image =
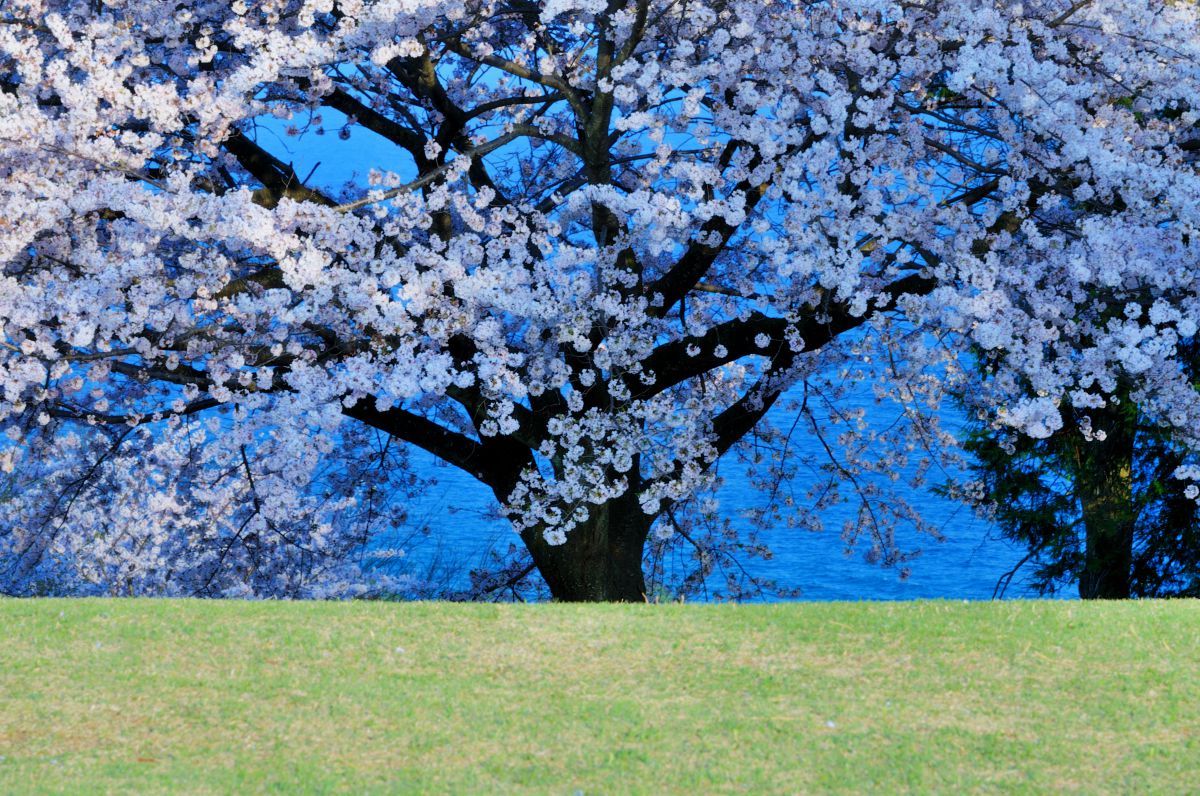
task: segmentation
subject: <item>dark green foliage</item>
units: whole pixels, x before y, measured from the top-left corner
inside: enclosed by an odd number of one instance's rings
[[[1082,597],[1110,598],[1200,595],[1200,515],[1196,501],[1185,495],[1187,483],[1173,477],[1174,470],[1184,462],[1184,450],[1159,426],[1143,414],[1123,390],[1126,400],[1102,409],[1079,409],[1063,405],[1063,427],[1047,439],[1033,439],[977,421],[970,431],[965,447],[976,457],[971,473],[984,486],[981,502],[988,505],[1002,534],[1030,551],[1024,567],[1032,585],[1044,595],[1077,583]],[[1088,437],[1079,430],[1089,422],[1093,430],[1104,434]]]

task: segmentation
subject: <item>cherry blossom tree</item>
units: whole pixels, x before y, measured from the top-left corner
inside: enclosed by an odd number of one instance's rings
[[[727,0],[287,0],[150,3],[133,0],[14,0],[0,9],[0,419],[10,439],[2,464],[13,473],[58,467],[34,437],[61,440],[90,424],[126,437],[128,467],[171,459],[193,423],[207,424],[202,465],[218,473],[240,465],[257,544],[291,517],[329,525],[305,496],[329,452],[359,423],[458,466],[490,487],[556,599],[642,600],[643,554],[655,523],[711,481],[713,464],[754,430],[783,393],[883,316],[1003,355],[990,388],[998,422],[1038,438],[1057,430],[1058,402],[1102,406],[1120,383],[1134,383],[1137,403],[1192,445],[1200,404],[1176,359],[1200,318],[1194,265],[1200,189],[1193,163],[1200,113],[1197,12],[1187,3],[1041,0],[1027,3]],[[312,186],[262,130],[268,118],[295,131],[385,138],[395,155],[369,167],[368,181],[336,191]],[[145,477],[125,486],[149,493],[111,506],[113,523],[215,508],[230,495],[193,488],[185,496]],[[1086,313],[1101,284],[1116,303],[1136,293],[1149,314]],[[241,561],[252,542],[235,521],[209,534]],[[9,535],[27,549],[46,526],[15,509]],[[206,543],[179,588],[188,592],[219,567]],[[270,491],[249,492],[260,445]],[[918,366],[939,356],[920,343],[905,353]],[[130,553],[128,567],[153,567]]]

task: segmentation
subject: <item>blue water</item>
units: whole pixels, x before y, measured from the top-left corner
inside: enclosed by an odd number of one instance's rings
[[[900,482],[896,491],[919,508],[924,519],[938,529],[941,539],[900,526],[895,537],[901,550],[920,553],[906,564],[911,574],[902,579],[898,567],[887,568],[865,560],[866,540],[848,552],[839,530],[854,507],[837,505],[821,515],[826,531],[769,527],[760,537],[775,554],[771,560],[747,557],[740,562],[753,575],[773,580],[783,587],[800,590],[800,599],[820,601],[839,600],[898,600],[922,598],[992,599],[1000,578],[1021,560],[1025,551],[1000,538],[995,528],[961,505],[924,490],[912,490]],[[520,540],[507,524],[496,516],[491,492],[468,475],[418,452],[412,458],[420,474],[436,481],[409,505],[411,523],[430,532],[409,538],[402,567],[420,577],[430,573],[447,585],[466,587],[468,569],[485,564],[489,550],[503,551]],[[750,527],[740,512],[761,503],[761,496],[749,482],[741,462],[722,462],[723,485],[719,491],[720,511],[739,527]],[[1019,572],[1004,592],[1006,598],[1035,596]],[[799,454],[818,451],[805,449],[819,443],[799,433],[792,438]],[[803,494],[807,483],[791,484],[796,495]],[[872,407],[885,423],[887,408]],[[957,419],[950,411],[944,419],[952,422]]]

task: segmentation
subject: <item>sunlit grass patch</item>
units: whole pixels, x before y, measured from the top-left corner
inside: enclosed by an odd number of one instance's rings
[[[0,794],[32,792],[530,792],[535,793],[1056,792],[1183,793],[1200,781],[1200,603],[964,603],[610,606],[138,601],[0,601]]]

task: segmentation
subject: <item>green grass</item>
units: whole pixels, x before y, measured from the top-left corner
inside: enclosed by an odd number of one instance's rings
[[[1183,793],[1200,787],[1200,603],[964,603],[614,606],[280,603],[0,600],[0,793],[158,793],[328,792],[617,794],[621,793],[976,792]]]

